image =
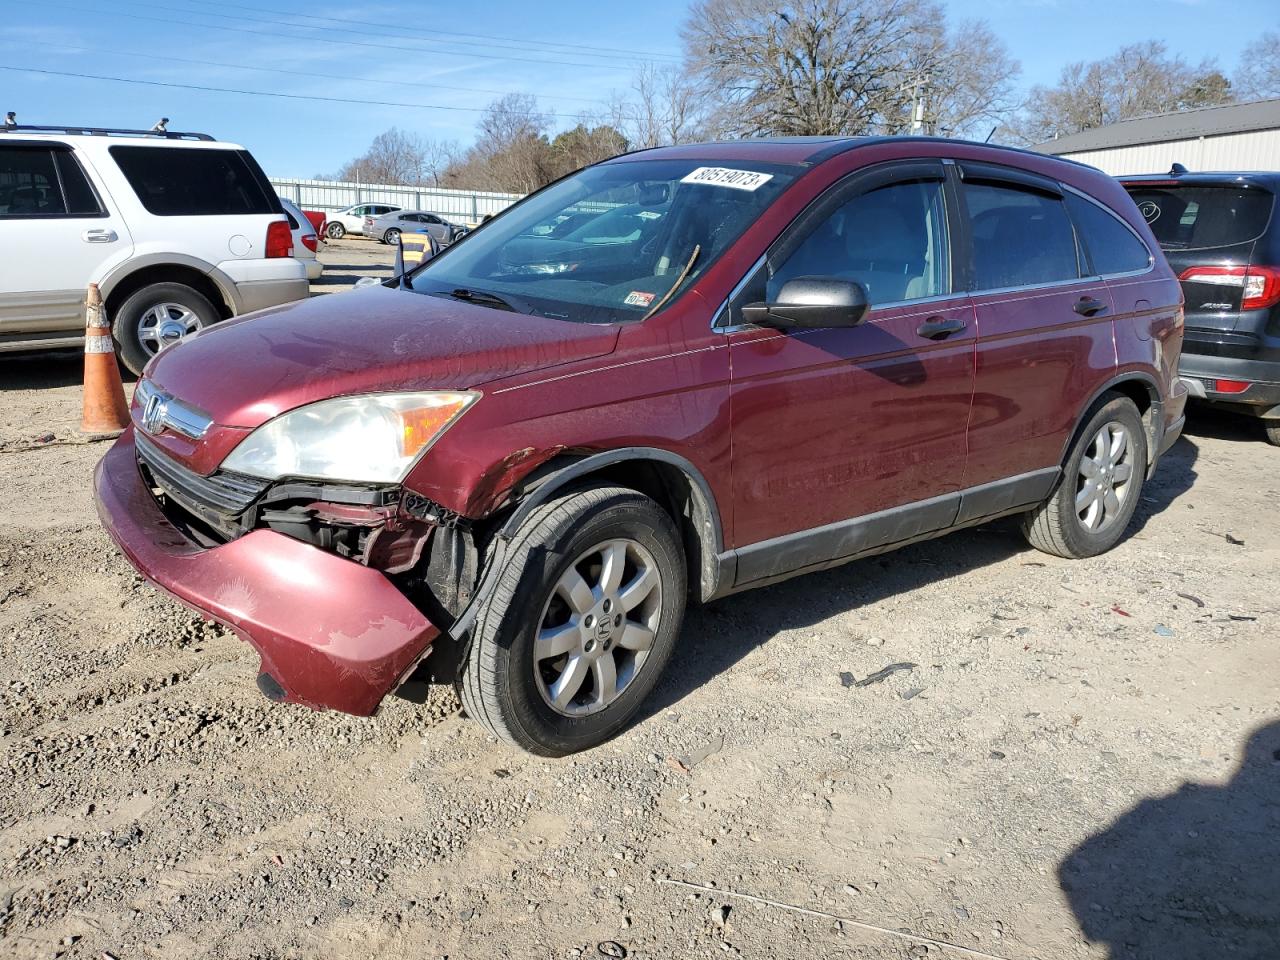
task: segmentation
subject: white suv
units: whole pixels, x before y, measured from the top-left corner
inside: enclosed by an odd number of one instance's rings
[[[0,132],[0,351],[75,346],[83,342],[83,299],[88,282],[100,284],[121,361],[138,374],[152,355],[191,332],[231,316],[307,297],[309,289],[305,266],[293,257],[291,232],[273,188],[247,149],[200,134],[19,126],[9,122]]]
[[[325,227],[326,236],[330,239],[340,239],[347,234],[362,235],[365,221],[367,217],[377,218],[389,213],[401,210],[399,206],[383,203],[360,203],[341,210],[327,217]]]

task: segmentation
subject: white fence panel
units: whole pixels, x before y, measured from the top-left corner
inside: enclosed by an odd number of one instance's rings
[[[379,202],[436,213],[450,219],[475,223],[486,214],[495,214],[523,197],[518,194],[454,190],[439,188],[271,177],[270,181],[280,195],[291,200],[302,208],[332,212],[360,203]]]

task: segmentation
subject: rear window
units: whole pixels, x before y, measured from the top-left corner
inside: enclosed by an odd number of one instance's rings
[[[147,211],[158,216],[206,216],[280,213],[279,206],[264,187],[263,178],[256,164],[246,152],[233,150],[127,146],[112,146],[110,152]]]
[[[1192,249],[1234,245],[1252,241],[1263,233],[1270,218],[1274,199],[1272,194],[1261,189],[1227,185],[1148,186],[1134,184],[1126,187],[1161,246],[1166,249]]]
[[[973,247],[974,286],[976,290],[996,289],[1035,285],[1078,279],[1080,275],[1074,229],[1061,199],[1015,186],[965,182],[963,190],[970,218]]]

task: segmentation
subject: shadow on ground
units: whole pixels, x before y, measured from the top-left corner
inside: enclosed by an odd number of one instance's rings
[[[0,355],[0,390],[26,390],[74,386],[82,383],[84,370],[83,349],[66,350]],[[132,375],[123,370],[123,376],[127,379],[132,379]]]
[[[675,704],[781,632],[814,625],[830,617],[1024,554],[1028,563],[1039,563],[1040,556],[1024,540],[1016,517],[913,545],[893,552],[716,601],[704,607],[691,607],[670,667],[640,715],[640,720]],[[1181,439],[1163,458],[1152,480],[1143,487],[1141,502],[1127,536],[1137,534],[1150,519],[1165,510],[1193,484],[1199,448],[1191,439]]]
[[[1275,960],[1280,957],[1280,721],[1258,728],[1247,742],[1243,759],[1233,778],[1223,787],[1187,782],[1173,794],[1144,800],[1077,848],[1062,862],[1057,875],[1085,936],[1108,947],[1111,960],[1211,960],[1228,957],[1244,960]]]

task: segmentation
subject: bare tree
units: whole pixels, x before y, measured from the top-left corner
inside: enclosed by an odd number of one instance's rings
[[[1013,130],[1014,138],[1032,144],[1135,117],[1221,104],[1232,100],[1231,85],[1210,59],[1193,66],[1180,57],[1168,55],[1164,44],[1155,40],[1123,47],[1111,56],[1097,61],[1072,63],[1063,68],[1056,87],[1033,87],[1023,112]]]
[[[456,143],[425,140],[417,135],[393,127],[374,138],[368,150],[360,156],[350,161],[335,175],[335,179],[350,181],[358,179],[366,182],[418,186],[438,186],[445,169],[452,163],[457,151]]]
[[[911,127],[913,102],[923,101],[926,129],[964,133],[1011,110],[1011,84],[1019,68],[985,24],[965,24],[953,33],[947,30],[944,12],[936,0],[796,0],[780,5],[773,0],[699,0],[692,9],[683,33],[689,67],[705,98],[717,104],[709,126],[726,135],[802,134],[821,135],[903,132]]]
[[[702,123],[701,97],[694,83],[683,68],[675,65],[665,66],[647,63],[640,66],[633,83],[634,99],[624,104],[622,126],[634,148],[645,148],[689,142],[698,138]]]
[[[938,44],[930,50],[931,59],[920,66],[929,80],[922,89],[923,112],[926,132],[960,137],[986,137],[1012,115],[1017,105],[1013,84],[1020,72],[1020,65],[1011,58],[1003,44],[993,33],[988,25],[980,21],[967,21],[943,36]]]
[[[545,133],[550,127],[550,118],[539,111],[536,98],[528,94],[510,93],[490,103],[477,125],[478,136],[473,151],[486,169],[488,178],[499,189],[528,193],[550,180],[547,158],[548,144]]]
[[[424,171],[431,186],[438,187],[442,185],[442,179],[449,168],[457,162],[460,152],[457,142],[452,140],[444,141],[429,140],[425,143],[424,154]]]
[[[1242,53],[1240,63],[1232,84],[1242,98],[1251,99],[1280,98],[1280,32],[1265,32],[1247,46]]]

